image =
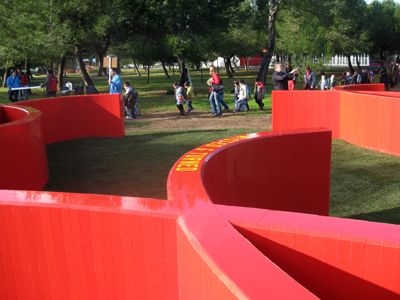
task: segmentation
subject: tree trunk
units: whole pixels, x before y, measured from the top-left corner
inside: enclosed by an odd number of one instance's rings
[[[354,69],[351,63],[350,56],[351,55],[347,56],[348,60],[348,64],[349,68],[351,74],[354,74]]]
[[[229,67],[230,71],[232,74],[235,73],[235,72],[232,67],[232,57],[234,56],[230,56],[228,59]]]
[[[150,71],[150,65],[148,65],[147,70],[147,83],[151,82],[149,81]]]
[[[3,86],[3,88],[8,86],[6,84],[7,79],[10,75],[10,68],[8,67],[4,69],[3,82],[2,88]]]
[[[237,64],[235,60],[233,60],[233,63],[237,70],[239,71],[240,69]]]
[[[66,58],[63,54],[61,54],[60,63],[59,62],[58,77],[58,87],[59,89],[64,86],[63,80],[64,74],[64,70]]]
[[[230,66],[229,68],[230,63],[230,59],[228,58],[224,58],[224,62],[227,76],[229,78],[233,78],[233,76],[230,70]]]
[[[261,62],[261,65],[258,74],[258,76],[260,80],[263,84],[265,84],[270,63],[274,52],[275,44],[275,25],[278,8],[277,0],[270,0],[268,1],[269,9],[269,20],[268,24],[269,38],[269,44],[268,49],[263,58]]]
[[[183,86],[184,84],[188,79],[187,74],[187,70],[185,66],[183,64],[183,60],[182,55],[178,55],[177,59],[180,71],[180,83],[179,81],[180,86]]]
[[[166,76],[166,78],[168,78],[169,80],[170,77],[167,70],[165,65],[163,61],[161,60],[162,65],[164,72]]]
[[[82,54],[81,53],[78,45],[75,45],[74,48],[74,53],[76,60],[77,64],[79,67],[81,74],[83,80],[86,86],[91,85],[93,85],[93,82],[90,77],[86,70],[85,65],[82,58]]]
[[[357,54],[356,57],[356,61],[358,68],[359,72],[357,73],[360,74],[362,73],[362,69],[359,63],[358,56]]]
[[[133,60],[133,64],[136,71],[139,77],[140,75],[141,77],[141,74],[139,70],[138,65],[137,65],[135,60],[133,58],[132,62]]]
[[[245,70],[247,73],[248,69],[248,61],[247,57],[244,57],[244,62]]]
[[[99,66],[97,75],[98,77],[102,77],[104,71],[104,74],[106,74],[106,72],[107,71],[103,70],[103,66],[104,54],[103,52],[97,49],[96,50],[96,51],[99,57],[99,61],[100,65]]]

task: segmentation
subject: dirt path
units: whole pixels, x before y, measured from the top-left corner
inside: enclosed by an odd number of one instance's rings
[[[230,110],[223,113],[223,115],[218,117],[210,115],[208,111],[196,111],[192,113],[186,113],[185,116],[179,116],[179,112],[166,111],[152,112],[148,112],[137,117],[137,120],[125,120],[130,123],[135,123],[139,126],[126,126],[126,132],[133,131],[165,130],[184,129],[210,129],[233,128],[251,128],[267,130],[272,130],[272,118],[271,114],[264,113],[262,114],[234,113]]]

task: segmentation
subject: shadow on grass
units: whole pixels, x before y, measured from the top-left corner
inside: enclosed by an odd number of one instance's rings
[[[339,140],[333,140],[332,145],[331,190],[330,205],[330,216],[357,219],[361,219],[370,221],[396,224],[400,224],[400,158],[398,157],[354,146],[343,141]]]
[[[400,207],[395,207],[397,208],[388,209],[367,213],[365,213],[353,215],[348,216],[347,218],[352,219],[362,220],[376,222],[395,224],[397,225],[400,224]]]
[[[43,190],[52,191],[82,193],[89,193],[161,199],[167,199],[166,182],[170,170],[178,159],[187,152],[199,146],[219,139],[241,134],[249,133],[255,131],[250,129],[219,129],[215,130],[209,130],[133,132],[122,138],[86,138],[51,144],[47,148],[50,176],[50,180]]]

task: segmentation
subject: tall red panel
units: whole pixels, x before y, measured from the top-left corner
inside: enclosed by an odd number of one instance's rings
[[[332,130],[332,138],[340,138],[340,92],[334,91],[272,91],[272,126],[273,130],[277,130],[294,129],[310,127],[323,127]]]

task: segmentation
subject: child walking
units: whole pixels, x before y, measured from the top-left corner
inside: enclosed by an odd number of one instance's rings
[[[137,98],[137,94],[130,85],[128,81],[124,82],[125,94],[123,98],[124,102],[124,107],[126,115],[125,119],[136,119],[135,105],[136,105]]]
[[[195,98],[194,93],[194,89],[190,84],[190,83],[186,81],[184,84],[184,86],[186,90],[187,97],[187,101],[186,103],[188,108],[188,112],[190,113],[194,111],[194,109],[192,105],[192,102]]]
[[[178,82],[176,80],[173,84],[173,86],[175,89],[175,102],[180,112],[180,115],[184,115],[185,113],[183,106],[184,102],[185,104],[184,92],[184,88],[180,87]]]

